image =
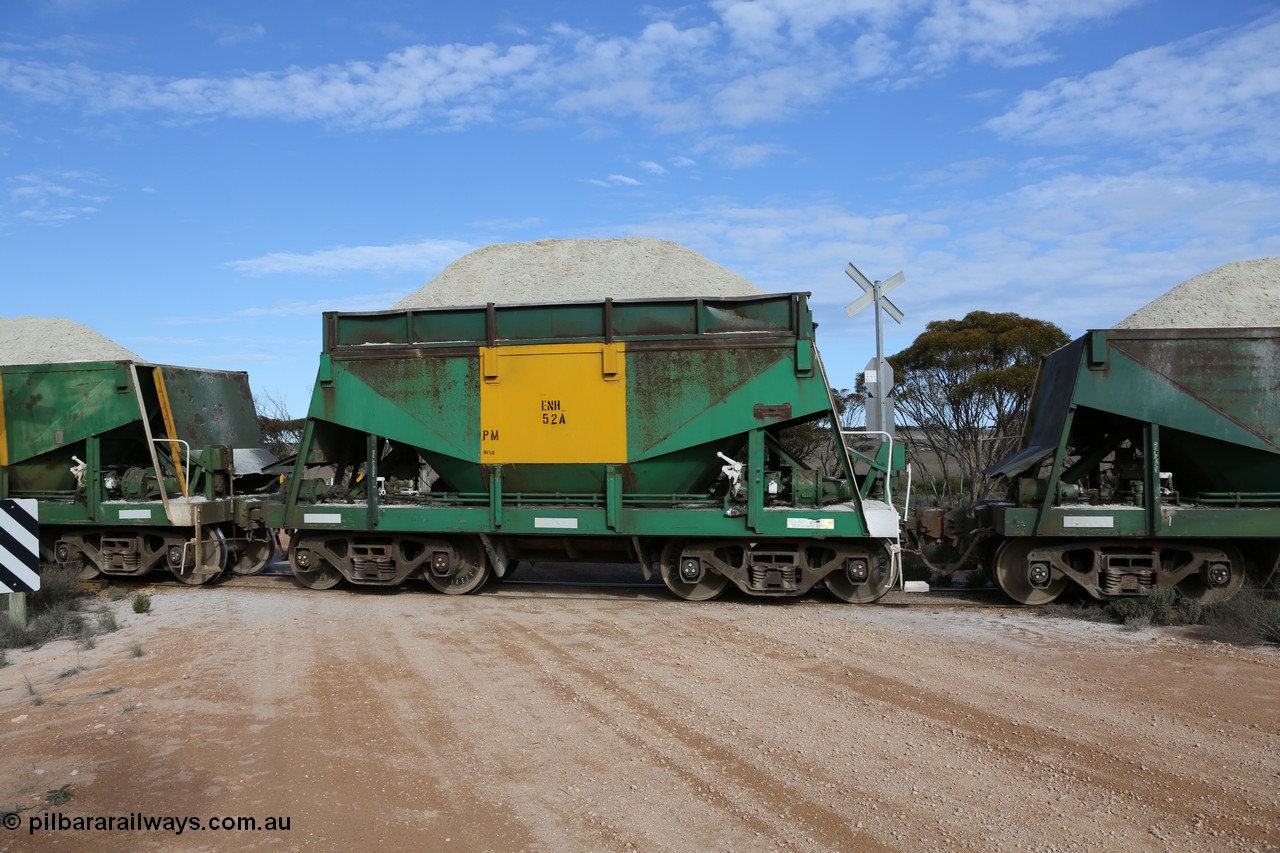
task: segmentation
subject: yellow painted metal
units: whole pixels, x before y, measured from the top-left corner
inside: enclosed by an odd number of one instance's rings
[[[627,462],[625,344],[565,343],[559,344],[489,347],[478,348],[483,369],[480,382],[481,424],[481,462],[488,464],[529,463],[622,463]]]
[[[184,497],[188,496],[188,490],[177,435],[176,423],[163,378],[162,368],[156,367],[152,370],[158,398],[167,436],[170,440],[170,449],[180,488]],[[162,475],[157,471],[157,478]]]

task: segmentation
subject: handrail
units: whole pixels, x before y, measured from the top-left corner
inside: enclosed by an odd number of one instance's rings
[[[182,491],[182,496],[185,500],[190,498],[189,490],[190,478],[189,474],[191,453],[189,443],[183,439],[171,438],[152,438],[151,442],[159,444],[182,444],[185,448],[185,458],[182,471],[183,475],[180,484]],[[163,473],[157,468],[157,480],[163,498],[166,494]],[[167,504],[167,497],[164,502]]]
[[[893,454],[894,440],[892,434],[881,430],[850,430],[842,429],[838,431],[842,438],[847,435],[876,435],[883,436],[888,442],[888,453],[884,467],[880,469],[885,475],[885,494],[886,502],[892,506],[891,487],[891,473],[893,465]],[[878,468],[874,461],[868,460],[872,466]]]

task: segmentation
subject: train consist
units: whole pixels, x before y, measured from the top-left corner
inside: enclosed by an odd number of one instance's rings
[[[140,574],[163,565],[188,584],[261,569],[272,556],[272,528],[288,530],[288,561],[301,584],[321,590],[339,583],[390,586],[418,577],[445,594],[468,593],[528,561],[635,562],[681,598],[705,601],[732,585],[751,596],[800,597],[819,585],[844,602],[874,602],[899,579],[901,552],[931,541],[971,546],[1006,593],[1023,604],[1047,604],[1073,585],[1099,599],[1140,595],[1164,585],[1207,603],[1227,599],[1252,575],[1274,574],[1280,559],[1280,329],[1093,331],[1044,359],[1021,450],[988,472],[1008,481],[1007,499],[984,504],[968,520],[934,509],[901,520],[893,501],[904,462],[901,445],[878,439],[864,456],[834,431],[835,462],[830,471],[790,452],[783,431],[817,423],[837,432],[839,421],[818,353],[806,293],[715,298],[672,298],[325,314],[319,370],[297,457],[274,470],[260,440],[244,374],[119,362],[1,367],[0,497],[38,497],[46,558],[94,574]]]

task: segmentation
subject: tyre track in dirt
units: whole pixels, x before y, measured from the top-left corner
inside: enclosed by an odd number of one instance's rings
[[[665,810],[675,800],[686,799],[679,811],[695,815],[701,809],[693,803],[700,800],[732,828],[726,837],[723,830],[705,840],[712,844],[720,836],[736,839],[730,846],[759,846],[763,837],[767,845],[810,849],[815,841],[796,832],[795,826],[779,827],[742,805],[724,790],[734,788],[693,769],[717,757],[724,764],[729,755],[708,756],[709,749],[689,737],[671,736],[665,725],[653,726],[664,717],[659,708],[624,694],[610,680],[595,679],[556,644],[543,640],[517,618],[508,623],[472,623],[470,634],[449,636],[448,647],[483,670],[484,679],[461,673],[457,686],[480,690],[478,682],[487,681],[489,690],[512,671],[531,674],[539,695],[518,697],[518,701],[567,710],[571,716],[559,724],[542,720],[536,728],[522,728],[525,737],[543,739],[551,726],[568,726],[576,733],[558,758],[589,764],[595,755],[606,754],[616,763],[623,756],[641,757],[642,768],[630,770],[635,781],[623,800],[636,800],[662,790]],[[581,839],[588,849],[600,844],[639,847],[643,849],[688,849],[690,828],[673,837],[670,826],[636,825],[623,803],[597,786],[579,797],[576,785],[562,784],[551,788],[581,804],[573,810],[580,823],[594,829],[595,839]],[[778,797],[777,784],[762,783],[740,768],[748,785],[737,786],[758,802],[763,791]],[[828,849],[848,849],[849,837],[835,837]],[[858,849],[881,849],[864,838]],[[508,768],[515,774],[529,771],[524,765]],[[674,777],[681,794],[673,795],[670,777]],[[607,774],[612,769],[607,762],[599,770]]]
[[[800,644],[776,632],[764,633],[749,625],[746,632],[766,649],[761,653],[783,666],[808,657],[817,659],[798,668],[834,689],[850,691],[903,714],[931,720],[975,746],[980,752],[1001,756],[1012,765],[1060,775],[1064,773],[1104,795],[1119,796],[1140,811],[1180,818],[1187,826],[1212,835],[1228,834],[1248,843],[1274,847],[1278,842],[1275,802],[1260,802],[1257,792],[1244,787],[1229,793],[1241,801],[1230,814],[1223,812],[1227,791],[1224,787],[1160,769],[1139,758],[1124,756],[1134,740],[1094,742],[1106,729],[1101,725],[1077,738],[1048,730],[1052,724],[1019,723],[970,703],[956,702],[934,688],[923,688],[905,678],[887,677],[881,667],[871,668],[847,658],[832,660],[829,654],[815,654],[811,645]],[[740,628],[731,633],[721,625],[708,625],[724,642],[741,641]],[[1091,697],[1077,697],[1087,704]]]
[[[1015,613],[930,614],[928,610],[587,597],[427,596],[234,589],[158,590],[152,617],[138,617],[88,651],[62,640],[40,651],[11,653],[14,664],[0,672],[0,805],[28,803],[68,781],[75,793],[66,813],[284,814],[294,819],[290,834],[127,835],[132,849],[349,849],[373,844],[494,851],[749,849],[1216,850],[1279,849],[1280,653],[1218,647]],[[57,833],[35,840],[35,849],[118,850],[120,837]],[[28,849],[28,839],[0,836],[0,849]],[[47,699],[37,708],[26,697],[24,677]],[[127,655],[134,641],[146,646],[145,658]],[[58,677],[72,663],[86,668],[71,678]]]
[[[682,779],[685,785],[711,806],[745,822],[757,835],[764,835],[775,843],[786,840],[802,847],[816,842],[827,849],[880,851],[892,849],[850,826],[848,819],[796,788],[739,757],[738,752],[674,719],[660,703],[642,699],[636,692],[592,666],[588,666],[556,644],[536,635],[528,626],[522,638],[511,625],[498,628],[498,635],[505,639],[507,654],[531,667],[553,659],[561,664],[555,673],[544,671],[544,676],[564,701],[575,701],[584,711],[606,726],[629,747],[641,754],[657,755],[659,764]],[[660,721],[663,733],[671,735],[682,749],[692,753],[692,760],[685,758],[660,738],[638,734],[645,721]],[[742,792],[744,801],[773,804],[772,820],[747,811],[728,791]],[[724,781],[691,770],[689,766],[710,766]],[[521,648],[521,638],[541,650],[540,656]],[[619,719],[636,723],[634,731],[618,724]],[[788,839],[798,828],[808,837]],[[833,780],[812,779],[815,788]],[[866,792],[858,792],[858,798],[871,799]]]
[[[494,819],[492,798],[481,787],[486,779],[451,771],[460,766],[457,745],[466,743],[472,733],[461,731],[443,698],[438,679],[417,679],[401,648],[399,619],[362,618],[358,633],[353,634],[351,621],[339,618],[326,625],[322,636],[316,637],[308,670],[308,695],[319,711],[313,748],[325,761],[307,761],[321,791],[340,791],[351,803],[328,821],[329,840],[353,850],[380,840],[391,843],[409,833],[428,839],[435,845],[451,844],[462,850],[522,850],[532,848],[532,839],[518,823]],[[400,608],[393,599],[370,599],[369,618],[381,610]],[[295,740],[286,732],[294,721],[286,721],[275,727],[283,740]]]

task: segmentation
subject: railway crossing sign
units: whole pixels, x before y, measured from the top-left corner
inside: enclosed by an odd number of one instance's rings
[[[874,302],[901,325],[904,316],[903,312],[891,301],[887,298],[887,294],[905,282],[904,273],[900,271],[884,281],[873,282],[860,272],[852,262],[846,266],[846,274],[863,289],[864,294],[846,307],[847,316],[853,316]]]
[[[893,370],[884,358],[882,312],[887,314],[901,325],[904,313],[887,297],[888,293],[905,282],[904,272],[899,271],[885,281],[870,281],[853,263],[848,263],[845,272],[865,292],[846,307],[847,316],[853,316],[865,308],[874,305],[876,336],[876,357],[867,365],[865,377],[868,395],[876,404],[867,406],[868,430],[887,432],[891,437],[894,433],[893,400],[891,395],[894,383]]]
[[[40,588],[38,523],[38,505],[35,499],[2,499],[0,503],[0,594],[34,592]]]

